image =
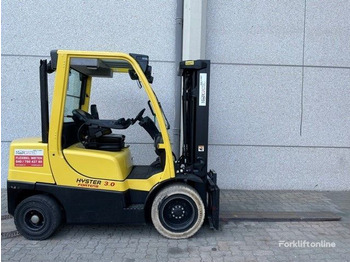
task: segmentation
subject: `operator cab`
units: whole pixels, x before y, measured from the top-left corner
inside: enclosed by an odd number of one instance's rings
[[[89,105],[94,94],[96,92],[93,79],[102,78],[114,78],[122,73],[127,73],[132,80],[136,80],[140,88],[142,87],[141,82],[132,66],[125,60],[93,58],[71,58],[64,112],[64,118],[61,143],[65,159],[70,167],[79,173],[87,177],[120,181],[126,180],[130,174],[132,178],[134,172],[138,176],[144,172],[143,178],[163,170],[165,163],[165,154],[164,149],[158,149],[158,144],[162,143],[162,136],[155,122],[148,116],[143,116],[146,109],[142,109],[134,118],[101,119],[96,105],[92,104],[89,112]],[[151,137],[154,143],[156,153],[159,157],[151,166],[142,168],[149,170],[145,172],[138,167],[133,166],[131,153],[128,145],[125,144],[126,138],[126,134],[119,134],[137,123],[144,128]],[[152,69],[148,64],[148,56],[131,54],[137,61],[145,75],[149,83],[153,83],[153,78],[151,74]],[[148,104],[152,115],[155,116],[150,102]],[[90,168],[93,162],[100,168]],[[153,166],[155,170],[150,170]]]

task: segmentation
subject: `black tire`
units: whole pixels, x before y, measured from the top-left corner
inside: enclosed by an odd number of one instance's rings
[[[26,238],[32,240],[44,240],[50,237],[57,229],[60,225],[62,220],[62,214],[59,206],[56,200],[46,195],[35,195],[25,199],[16,207],[14,215],[14,221],[18,231],[22,235]]]
[[[191,237],[200,229],[204,221],[205,215],[205,208],[201,198],[195,189],[185,184],[175,184],[164,188],[158,193],[153,202],[151,212],[152,221],[157,231],[164,236],[171,239],[182,239]]]

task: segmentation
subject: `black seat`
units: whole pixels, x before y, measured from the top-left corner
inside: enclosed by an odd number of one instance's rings
[[[85,148],[92,149],[110,151],[118,151],[122,150],[125,146],[125,136],[118,134],[112,134],[112,129],[107,126],[115,127],[116,125],[115,121],[111,120],[103,120],[95,119],[88,113],[84,111],[76,108],[73,112],[73,121],[77,124],[78,128],[78,137],[79,141],[83,144]]]
[[[121,151],[125,146],[125,136],[120,134],[111,134],[107,135],[104,135],[95,139],[94,141],[89,141],[91,142],[86,143],[85,148],[102,150],[109,151]]]

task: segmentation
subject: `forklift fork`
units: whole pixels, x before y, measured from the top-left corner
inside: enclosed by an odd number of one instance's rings
[[[220,190],[218,186],[217,185],[217,174],[214,170],[210,170],[207,177],[207,182],[208,202],[208,209],[207,207],[208,216],[207,214],[209,224],[211,229],[219,229],[219,223],[220,197],[219,199],[220,194]]]

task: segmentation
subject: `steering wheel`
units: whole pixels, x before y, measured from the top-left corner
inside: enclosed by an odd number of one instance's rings
[[[145,108],[141,110],[134,119],[130,120],[132,121],[132,125],[136,123],[138,121],[140,121],[144,118],[142,117],[144,112],[145,112]]]

